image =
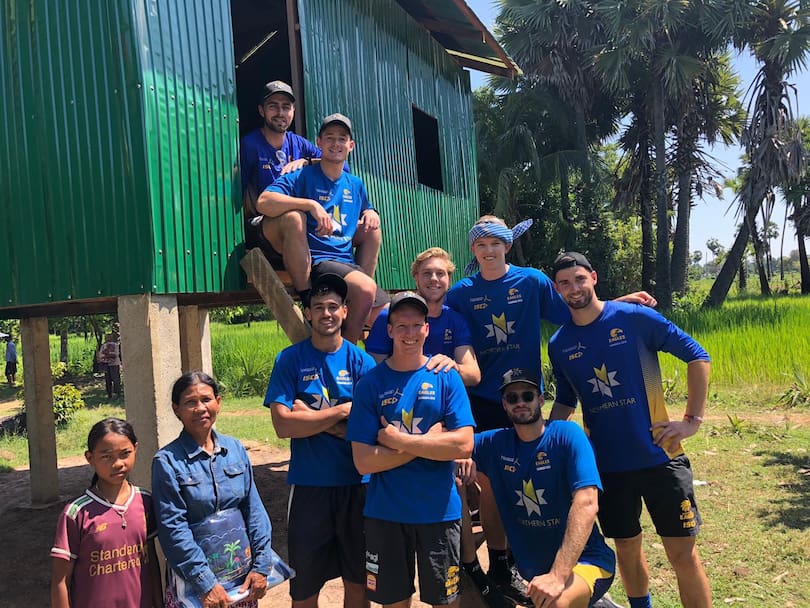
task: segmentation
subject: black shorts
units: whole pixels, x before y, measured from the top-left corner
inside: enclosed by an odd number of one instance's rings
[[[355,271],[366,273],[358,264],[351,264],[330,260],[326,260],[317,263],[312,267],[311,278],[312,285],[318,276],[327,273],[332,273],[344,278],[348,274]],[[375,297],[372,307],[377,308],[389,303],[390,299],[387,293],[377,285]]]
[[[504,428],[511,428],[512,424],[507,415],[500,401],[497,402],[488,400],[468,393],[470,400],[472,413],[476,423],[475,432],[478,433],[488,430]]]
[[[599,520],[604,536],[612,538],[632,538],[641,532],[640,518],[642,498],[659,536],[666,537],[683,537],[696,536],[702,523],[694,495],[692,471],[688,457],[681,455],[660,466],[640,470],[614,473],[600,473],[603,486],[603,491],[599,498]]]
[[[262,222],[253,223],[254,218],[247,218],[244,225],[245,233],[245,245],[247,250],[259,247],[274,269],[279,270],[284,269],[282,254],[275,250],[272,245],[266,238],[263,233],[262,226]]]
[[[318,593],[327,581],[339,577],[356,584],[365,583],[363,513],[366,490],[366,484],[357,485],[330,487],[292,486],[288,512],[288,551],[290,564],[296,571],[296,576],[290,580],[290,594],[293,600],[302,601]]]
[[[383,604],[390,604],[410,598],[414,594],[415,558],[418,566],[421,602],[434,605],[445,605],[453,603],[459,594],[460,564],[460,520],[430,524],[404,524],[369,518],[365,518],[366,544],[366,588],[367,600]]]
[[[8,375],[16,375],[17,373],[17,362],[13,362],[9,361],[10,362],[6,362],[5,369],[5,374]]]

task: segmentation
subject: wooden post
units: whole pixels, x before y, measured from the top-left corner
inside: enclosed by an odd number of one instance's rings
[[[179,306],[179,328],[181,367],[183,373],[191,371],[200,370],[213,376],[210,335],[210,327],[208,310],[195,305]]]
[[[173,383],[181,374],[179,315],[176,296],[134,295],[118,297],[118,313],[120,324],[126,417],[134,427],[139,441],[139,448],[132,479],[138,486],[151,488],[151,460],[155,452],[178,436],[182,428],[171,407],[171,388]]]
[[[47,317],[21,319],[21,340],[23,361],[26,416],[30,468],[31,496],[32,503],[36,505],[46,504],[57,500],[59,496],[58,472],[53,404],[53,388],[50,364]]]
[[[248,251],[240,263],[248,277],[292,343],[299,342],[310,337],[312,328],[304,321],[301,311],[289,295],[285,286],[259,248],[255,248]]]

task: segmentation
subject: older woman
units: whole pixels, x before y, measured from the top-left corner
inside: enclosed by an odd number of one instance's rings
[[[204,608],[255,607],[266,592],[267,581],[275,556],[271,548],[271,523],[254,484],[251,465],[245,450],[238,440],[217,433],[213,427],[222,402],[217,385],[211,377],[201,372],[190,372],[179,378],[172,388],[172,408],[184,426],[178,438],[157,452],[152,464],[152,491],[158,525],[158,536],[167,560],[166,608],[200,606]]]

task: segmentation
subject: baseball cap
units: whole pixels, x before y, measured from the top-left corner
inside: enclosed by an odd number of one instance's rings
[[[512,368],[502,375],[502,383],[499,389],[502,393],[505,388],[511,384],[519,382],[530,384],[540,389],[541,385],[539,378],[536,374],[529,370],[521,368]]]
[[[295,102],[295,97],[292,88],[286,83],[280,80],[277,80],[266,83],[264,86],[262,96],[262,102],[274,94],[279,93],[285,94],[290,98],[292,102]]]
[[[351,136],[352,132],[352,124],[349,118],[340,113],[334,113],[325,117],[322,122],[318,132],[319,136],[327,127],[333,124],[339,124],[346,128]]]
[[[416,308],[426,316],[428,313],[428,307],[426,301],[418,294],[412,291],[403,291],[394,295],[391,300],[389,309],[388,322],[391,323],[391,314],[399,307],[405,304],[408,304]]]
[[[333,273],[325,273],[317,276],[313,282],[310,293],[310,297],[317,296],[321,290],[337,293],[345,302],[348,290],[346,282],[341,276]]]
[[[570,268],[577,266],[582,266],[590,272],[594,270],[585,256],[577,252],[564,252],[555,259],[552,269],[552,279],[556,279],[556,275],[560,270]]]

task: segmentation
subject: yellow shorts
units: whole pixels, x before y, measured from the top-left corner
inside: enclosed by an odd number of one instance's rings
[[[615,574],[594,565],[582,563],[577,563],[572,572],[584,580],[588,586],[593,597],[595,590],[600,592],[600,597],[606,592],[613,580]]]

